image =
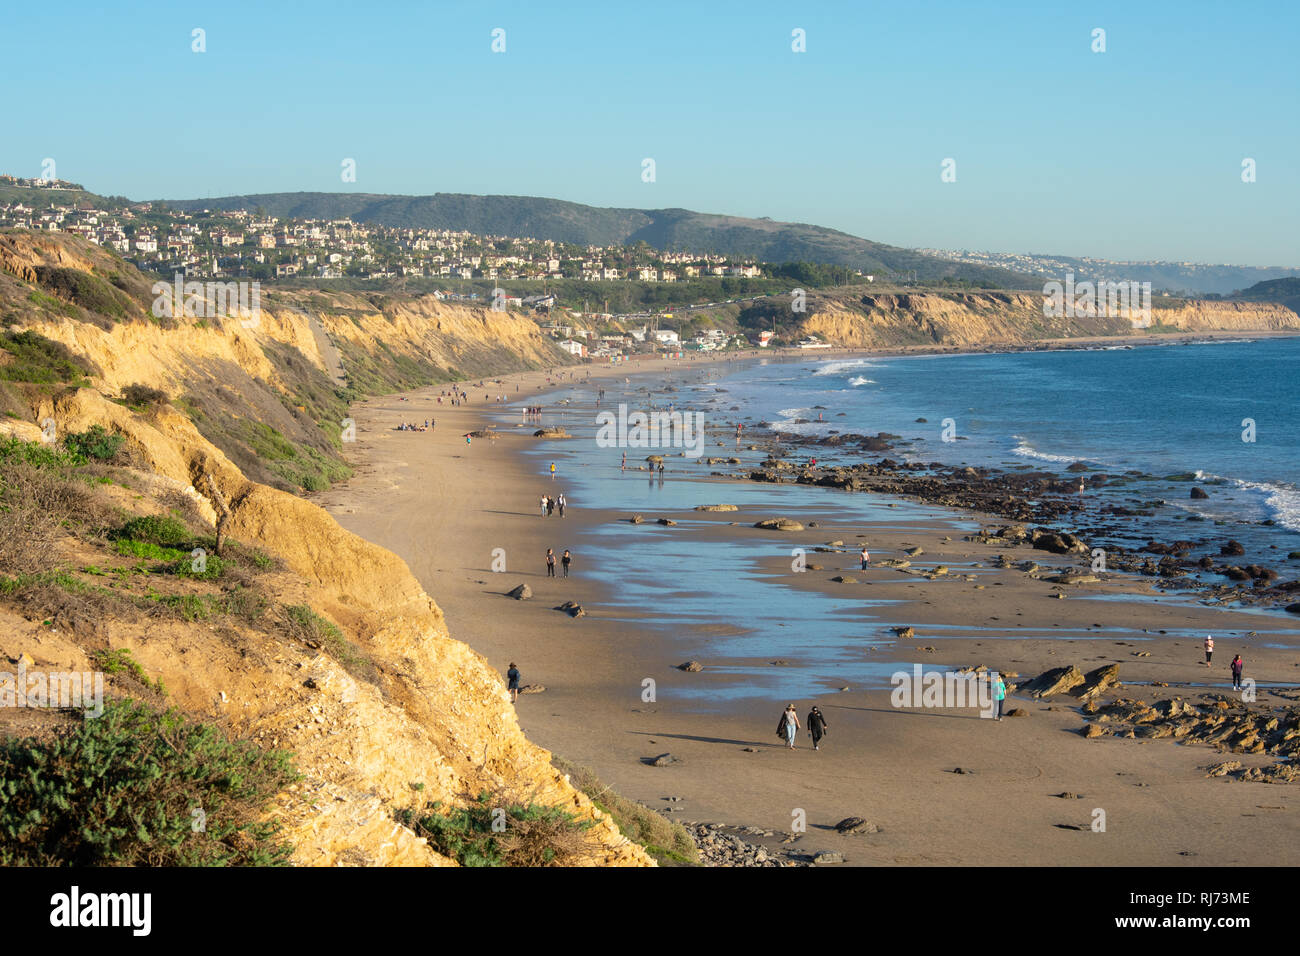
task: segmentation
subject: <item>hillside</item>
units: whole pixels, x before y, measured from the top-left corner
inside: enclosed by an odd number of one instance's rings
[[[193,200],[164,200],[170,206],[186,210],[257,210],[282,218],[348,219],[394,227],[444,229],[486,235],[547,239],[580,245],[619,245],[642,241],[659,250],[708,252],[769,262],[822,262],[882,274],[915,272],[918,280],[952,278],[987,283],[994,287],[1024,288],[1026,277],[1005,269],[959,263],[863,239],[820,226],[700,213],[684,209],[646,210],[596,207],[565,201],[532,197],[443,194],[420,196],[302,192],[261,194]]]
[[[1067,274],[1073,274],[1077,281],[1150,282],[1154,291],[1167,290],[1178,294],[1231,296],[1238,290],[1253,284],[1295,275],[1297,268],[1264,267],[1153,261],[1139,262],[1109,260],[1095,257],[1083,258],[1057,255],[954,251],[933,249],[925,253],[974,265],[1013,270],[1036,277],[1041,281],[1053,280],[1062,281]]]
[[[530,320],[423,302],[275,301],[251,330],[235,319],[155,319],[148,311],[149,284],[118,258],[76,239],[28,234],[0,234],[0,655],[33,671],[102,671],[108,700],[175,710],[197,728],[185,739],[141,714],[82,721],[66,711],[0,708],[0,738],[26,739],[2,759],[25,761],[39,741],[99,734],[118,748],[135,748],[147,726],[172,737],[172,753],[183,754],[182,739],[260,770],[236,793],[220,774],[203,784],[212,840],[188,826],[199,774],[174,792],[184,824],[154,831],[153,859],[264,862],[281,858],[299,865],[455,865],[403,814],[471,807],[479,793],[521,808],[520,840],[568,838],[568,864],[653,865],[522,733],[500,677],[477,653],[450,637],[441,612],[398,557],[341,529],[326,512],[302,498],[249,478],[239,461],[297,492],[316,469],[343,466],[337,443],[348,394],[557,361],[553,348]],[[51,843],[39,812],[22,816],[24,839],[8,839],[3,858],[27,861],[128,860],[126,844]],[[335,392],[316,326],[338,346],[350,384]],[[50,770],[74,806],[99,799],[69,775]],[[131,775],[139,760],[168,760],[143,754],[104,768],[116,778]],[[213,751],[212,732],[237,750]],[[95,818],[85,832],[112,823]]]
[[[341,456],[340,427],[349,403],[358,397],[503,372],[573,362],[530,321],[515,314],[443,304],[431,296],[401,297],[264,290],[258,328],[245,330],[237,319],[157,318],[151,314],[153,282],[107,250],[63,234],[50,235],[0,231],[0,317],[5,325],[27,329],[61,344],[83,359],[82,370],[104,393],[118,398],[130,393],[173,403],[185,412],[198,428],[251,479],[293,492],[319,490],[349,472]],[[21,404],[0,376],[0,411],[17,412]],[[345,388],[337,389],[335,378],[339,360]]]
[[[1300,311],[1300,277],[1290,276],[1260,282],[1237,293],[1236,298],[1243,301],[1256,302],[1277,302],[1295,311]]]

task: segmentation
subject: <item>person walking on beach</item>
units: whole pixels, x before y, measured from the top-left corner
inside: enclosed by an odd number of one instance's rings
[[[992,691],[993,689],[993,698],[996,706],[995,713],[995,719],[999,721],[1003,720],[1003,708],[1006,695],[1006,686],[1001,674],[995,674],[993,678]]]
[[[547,517],[551,516],[554,512],[556,502],[554,498],[547,496]]]
[[[627,455],[625,450],[622,454],[621,470],[625,470],[626,468]]]
[[[864,571],[868,569],[869,565],[870,557],[867,546],[864,544],[860,550],[860,554],[861,570]]]
[[[547,576],[553,578],[555,577],[555,567],[556,559],[552,549],[548,547],[546,555]]]
[[[557,498],[555,503],[560,506],[560,517],[564,518],[564,506],[568,504],[568,502],[564,500],[564,493],[562,490],[559,498]]]
[[[795,749],[794,739],[800,726],[795,706],[792,702],[784,711],[778,724],[777,735],[785,739],[787,749]]]
[[[547,515],[547,511],[548,497],[543,494],[540,498],[540,503],[541,515],[544,519]]]
[[[1211,661],[1214,648],[1214,642],[1211,635],[1207,635],[1204,643],[1205,659],[1206,666],[1211,666]]]
[[[820,750],[819,742],[827,733],[828,725],[821,711],[817,706],[813,706],[807,717],[808,732],[813,742],[813,750]]]
[[[1230,665],[1234,690],[1240,690],[1242,682],[1242,674],[1244,667],[1243,661],[1240,654],[1236,654]]]
[[[572,559],[570,551],[567,548],[563,553],[561,560],[562,568],[562,574],[564,578],[569,578],[569,570]]]
[[[552,479],[554,479],[556,474],[556,466],[554,462],[551,462],[549,468],[550,474]]]
[[[507,672],[508,690],[511,694],[512,703],[517,702],[519,690],[520,674],[515,663],[511,661]]]

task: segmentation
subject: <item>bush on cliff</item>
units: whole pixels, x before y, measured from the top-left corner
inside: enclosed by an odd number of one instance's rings
[[[433,849],[467,867],[534,867],[571,865],[589,853],[586,832],[593,824],[560,808],[522,801],[504,792],[490,793],[484,790],[470,805],[442,814],[440,801],[426,804],[427,813],[407,809],[397,813],[397,820],[427,839]]]
[[[230,740],[214,726],[189,721],[175,711],[158,711],[133,701],[113,701],[100,717],[85,717],[79,726],[46,740],[31,738],[8,740],[0,748],[0,866],[271,866],[287,864],[294,848],[279,837],[277,823],[264,819],[264,809],[274,795],[298,778],[289,753],[280,750],[262,751],[247,742]]]

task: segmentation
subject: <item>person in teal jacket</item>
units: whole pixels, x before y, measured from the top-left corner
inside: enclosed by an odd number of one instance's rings
[[[1006,695],[1006,686],[1001,675],[995,673],[992,684],[993,696],[996,706],[995,716],[998,721],[1002,720],[1003,714],[1003,705]]]

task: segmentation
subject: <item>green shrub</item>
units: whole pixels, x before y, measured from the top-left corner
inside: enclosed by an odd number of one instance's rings
[[[86,432],[70,434],[64,437],[63,444],[72,454],[86,460],[110,461],[117,457],[125,441],[125,436],[108,432],[102,425],[94,424]]]
[[[278,792],[299,778],[289,753],[280,750],[262,751],[247,742],[230,740],[214,726],[191,722],[174,710],[158,711],[134,701],[109,702],[100,718],[85,717],[78,726],[47,741],[33,738],[7,740],[0,748],[0,866],[274,866],[287,864],[294,848],[279,837],[279,824],[263,819],[265,807]]]
[[[24,441],[20,439],[9,437],[0,437],[0,465],[23,463],[39,468],[61,468],[70,467],[83,463],[73,452],[51,445]]]
[[[593,825],[591,821],[581,820],[564,809],[514,800],[499,793],[494,795],[484,791],[471,805],[442,814],[438,802],[429,803],[425,809],[435,812],[423,813],[407,809],[396,814],[399,821],[427,839],[431,848],[467,867],[532,866],[563,866],[583,857],[588,850],[586,831]]]
[[[36,281],[45,289],[62,299],[72,302],[91,312],[120,319],[125,318],[127,309],[133,304],[131,298],[95,274],[71,268],[52,266],[36,266]]]
[[[189,544],[193,536],[184,523],[169,515],[150,515],[135,518],[125,524],[114,536],[118,538],[151,543],[166,547],[178,547]]]
[[[115,549],[120,555],[144,560],[171,561],[190,560],[185,552],[174,548],[165,548],[147,541],[119,538],[114,543]]]
[[[45,384],[82,384],[91,371],[84,363],[77,359],[67,347],[32,331],[0,333],[0,349],[11,354],[12,360],[0,365],[0,380]]]
[[[150,680],[143,668],[126,647],[113,650],[101,650],[91,656],[96,668],[108,675],[127,673],[141,684],[160,693],[166,693],[162,680]]]
[[[125,403],[136,408],[142,408],[146,406],[158,404],[167,404],[169,397],[166,392],[140,384],[133,384],[122,388],[122,398]]]

